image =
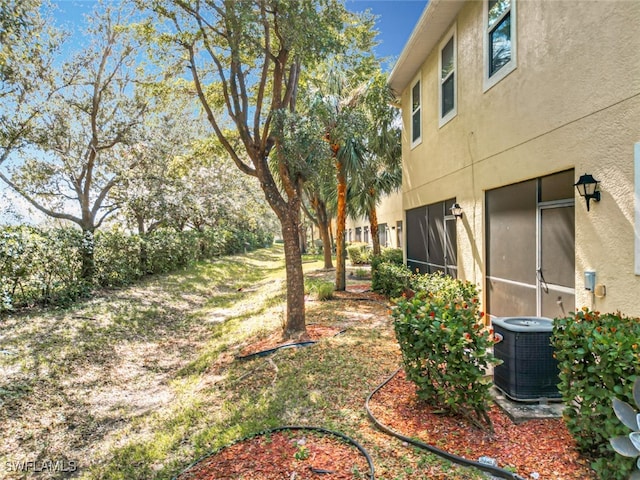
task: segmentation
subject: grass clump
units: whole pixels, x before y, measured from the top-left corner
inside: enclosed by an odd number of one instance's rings
[[[308,294],[314,295],[318,300],[322,301],[329,300],[334,298],[334,294],[335,288],[333,282],[321,279],[315,278],[306,278],[305,281],[305,292]]]

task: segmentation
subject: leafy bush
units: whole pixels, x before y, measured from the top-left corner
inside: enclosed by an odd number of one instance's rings
[[[178,232],[167,229],[158,229],[151,234],[144,237],[144,244],[147,254],[146,273],[164,273],[173,271],[186,266],[198,260],[200,247],[196,232]]]
[[[328,281],[320,279],[305,279],[305,293],[312,294],[316,295],[317,299],[321,301],[333,299],[334,295],[335,287],[333,282]]]
[[[0,312],[12,309],[14,306],[36,303],[66,303],[86,291],[86,286],[78,279],[81,268],[80,253],[83,239],[81,232],[76,229],[41,230],[27,226],[17,227],[6,227],[0,230]]]
[[[372,290],[382,294],[390,298],[394,298],[398,297],[404,293],[410,288],[412,276],[411,272],[406,266],[393,263],[384,262],[372,266]]]
[[[136,235],[130,235],[118,230],[103,232],[97,232],[95,236],[95,276],[94,281],[99,285],[109,287],[121,286],[129,284],[140,278],[144,272],[141,258],[142,246],[140,237]]]
[[[370,277],[370,271],[364,268],[357,268],[354,273],[355,278],[360,279],[366,279]]]
[[[426,402],[455,414],[462,415],[478,426],[492,428],[487,412],[491,401],[490,391],[491,381],[485,377],[488,366],[498,363],[489,350],[493,340],[489,330],[483,327],[476,289],[470,282],[463,282],[438,274],[432,274],[422,283],[439,286],[438,290],[417,292],[412,298],[401,297],[393,311],[395,333],[401,349],[407,378],[416,384],[418,396]]]
[[[226,247],[225,240],[225,231],[218,229],[208,229],[198,234],[199,240],[199,255],[201,259],[205,259],[217,257],[224,255]]]
[[[409,287],[409,281],[404,277],[410,277],[410,272],[406,267],[402,268],[395,267],[403,267],[403,254],[401,249],[388,248],[382,250],[381,254],[372,256],[371,261],[372,290],[390,297],[394,297],[399,295]]]
[[[87,240],[77,228],[42,229],[28,226],[0,228],[0,313],[18,307],[39,303],[46,304],[65,305],[90,292],[91,288],[97,286],[121,286],[129,284],[146,274],[170,272],[200,260],[270,245],[273,240],[272,234],[258,230],[253,231],[210,229],[201,232],[189,231],[157,230],[143,238],[116,230],[98,232],[90,238],[94,259],[94,275],[92,285],[81,280],[82,264],[82,252]]]
[[[377,256],[380,262],[393,263],[393,264],[402,265],[404,262],[402,249],[394,248],[384,248],[379,256]]]
[[[371,249],[368,244],[364,243],[355,243],[347,246],[347,251],[350,261],[352,265],[357,265],[366,264],[370,262],[371,258]]]
[[[612,399],[616,397],[630,404],[633,400],[633,383],[640,375],[640,319],[626,317],[618,313],[601,314],[584,308],[568,317],[555,319],[552,340],[560,371],[559,389],[565,402],[564,419],[580,450],[594,459],[592,466],[601,478],[620,480],[628,478],[634,464],[634,460],[616,455],[609,442],[610,438],[628,433],[611,408]]]

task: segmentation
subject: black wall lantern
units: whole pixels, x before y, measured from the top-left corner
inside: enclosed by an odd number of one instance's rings
[[[462,218],[463,214],[463,211],[461,206],[456,202],[457,203],[454,203],[450,209],[451,214],[457,219],[458,218]]]
[[[580,176],[578,182],[574,184],[580,195],[586,199],[587,210],[589,211],[590,201],[592,199],[599,202],[601,198],[601,194],[599,190],[599,181],[595,180],[593,176],[585,173],[584,175]]]

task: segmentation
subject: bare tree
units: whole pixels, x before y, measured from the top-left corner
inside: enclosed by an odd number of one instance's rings
[[[282,152],[282,141],[274,132],[274,117],[281,111],[295,112],[300,74],[305,66],[345,47],[342,35],[348,13],[341,2],[334,0],[304,0],[294,1],[262,0],[186,1],[174,0],[170,2],[153,2],[154,10],[172,23],[163,38],[172,40],[182,48],[183,59],[191,73],[194,89],[201,103],[209,123],[236,166],[244,173],[258,179],[266,199],[281,223],[285,251],[287,282],[287,316],[283,334],[284,338],[301,338],[306,336],[304,297],[304,282],[299,241],[299,227],[303,173]],[[272,162],[268,160],[273,149],[276,153]],[[224,128],[233,125],[233,134]]]

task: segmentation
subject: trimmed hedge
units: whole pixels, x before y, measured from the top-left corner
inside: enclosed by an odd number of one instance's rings
[[[371,249],[369,245],[365,243],[355,243],[350,245],[346,248],[350,261],[352,265],[368,264],[371,259]]]
[[[411,285],[413,275],[409,269],[404,265],[388,262],[384,262],[378,263],[374,261],[372,265],[372,290],[376,292],[384,295],[390,298],[396,298],[408,291]]]
[[[187,266],[197,261],[224,255],[239,253],[270,245],[273,241],[273,236],[266,232],[252,232],[239,230],[215,229],[179,232],[161,229],[143,237],[128,234],[118,230],[96,232],[94,250],[95,272],[92,284],[80,280],[81,266],[82,232],[75,228],[42,229],[30,226],[0,227],[0,313],[14,308],[36,304],[64,305],[87,293],[94,287],[112,287],[130,284],[146,274],[165,273]]]
[[[464,282],[439,274],[429,274],[413,281],[429,288],[417,291],[412,298],[401,297],[393,309],[394,328],[402,353],[404,368],[408,379],[416,384],[418,397],[432,405],[443,408],[449,412],[462,415],[479,427],[493,429],[488,413],[491,403],[490,388],[492,383],[485,376],[489,366],[497,362],[490,350],[492,336],[489,330],[483,326],[476,287],[469,282]]]
[[[564,412],[565,423],[576,441],[579,450],[593,459],[592,467],[602,479],[620,480],[628,479],[636,460],[617,455],[610,445],[609,439],[619,435],[627,435],[628,431],[617,418],[612,408],[612,399],[616,397],[633,405],[633,383],[640,375],[640,319],[627,317],[617,313],[600,314],[585,307],[568,317],[555,319],[552,340],[560,371],[559,389],[566,405]]]

